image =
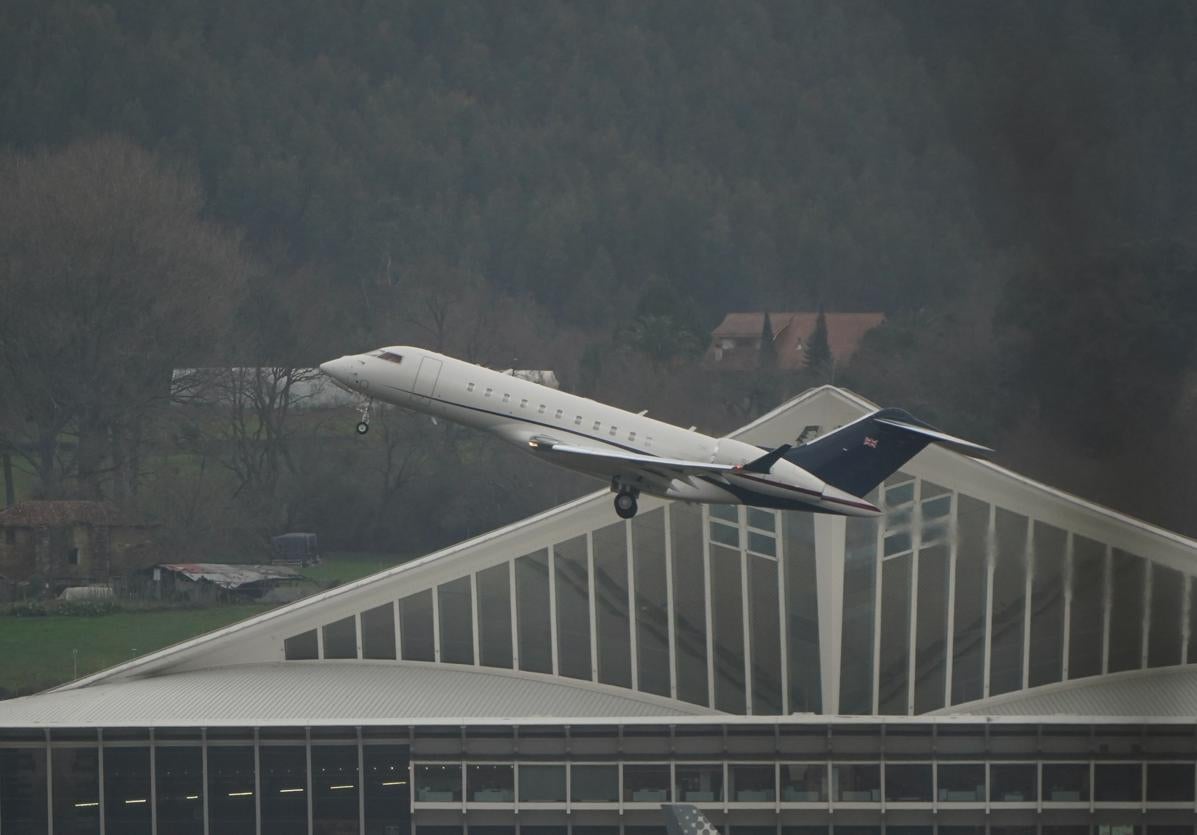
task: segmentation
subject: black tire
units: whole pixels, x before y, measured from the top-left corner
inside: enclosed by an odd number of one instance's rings
[[[369,423],[363,421],[358,423],[356,428],[357,434],[361,435],[365,435],[369,430]]]
[[[636,498],[628,493],[620,493],[615,497],[614,504],[617,515],[621,518],[626,519],[631,519],[637,514],[638,506]]]

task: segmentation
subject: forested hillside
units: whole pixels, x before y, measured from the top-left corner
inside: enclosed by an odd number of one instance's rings
[[[237,282],[213,282],[229,306],[208,341],[190,339],[170,355],[181,364],[302,366],[381,343],[415,341],[501,366],[554,367],[569,387],[719,432],[817,379],[714,379],[696,364],[710,329],[729,309],[883,310],[891,320],[835,380],[999,446],[1004,460],[1047,480],[1191,531],[1179,494],[1194,446],[1182,429],[1192,414],[1188,378],[1197,305],[1192,244],[1196,233],[1197,13],[1187,2],[932,3],[830,2],[456,2],[400,0],[109,0],[8,0],[0,14],[0,143],[13,163],[105,137],[139,149],[201,196],[196,220],[242,240]],[[298,458],[269,487],[264,502],[285,494],[287,523],[326,522],[315,497],[338,461]],[[93,415],[87,433],[144,437],[139,421]],[[28,448],[30,409],[10,399],[9,443]],[[551,498],[533,487],[483,520],[497,520]],[[1166,456],[1145,487],[1135,466]],[[372,514],[415,519],[383,501]],[[60,430],[77,431],[80,419],[60,415]],[[356,485],[328,502],[352,505]],[[2,281],[18,271],[10,250]]]

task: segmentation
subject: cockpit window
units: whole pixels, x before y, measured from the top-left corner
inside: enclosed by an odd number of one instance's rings
[[[396,364],[401,364],[403,360],[402,355],[385,350],[381,350],[375,355],[380,358]]]

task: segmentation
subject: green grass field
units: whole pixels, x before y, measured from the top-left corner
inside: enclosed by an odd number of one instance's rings
[[[326,555],[320,565],[306,566],[299,570],[307,578],[323,584],[333,583],[341,584],[367,576],[405,562],[407,558],[395,554],[360,552],[334,552]]]
[[[19,617],[0,615],[0,687],[10,696],[23,695],[71,680],[75,675],[73,650],[78,650],[78,675],[83,676],[185,639],[267,611],[270,605],[244,604],[195,609],[181,609],[128,612],[91,617],[75,616]]]

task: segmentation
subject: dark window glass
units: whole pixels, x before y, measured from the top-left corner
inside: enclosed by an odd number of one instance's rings
[[[274,746],[262,745],[259,750],[262,835],[289,835],[307,830],[308,788],[306,747],[301,745],[289,746]]]
[[[329,659],[353,659],[357,657],[355,617],[351,616],[323,626],[323,640],[324,658]]]
[[[99,832],[99,804],[98,751],[95,747],[85,748],[54,748],[51,755],[53,780],[54,832],[70,835]]]
[[[1147,801],[1152,802],[1190,802],[1194,800],[1194,765],[1190,763],[1149,763],[1147,767]]]
[[[625,765],[623,769],[624,802],[640,802],[657,803],[670,801],[670,770],[668,765]]]
[[[148,835],[151,831],[150,764],[149,748],[122,748],[107,748],[104,753],[104,783],[106,831],[131,835]]]
[[[619,802],[619,784],[618,767],[614,765],[572,765],[570,775],[570,785],[571,801],[577,803],[600,803]]]
[[[710,545],[714,664],[715,668],[715,707],[726,712],[741,714],[746,713],[746,701],[744,671],[744,645],[741,566],[741,553],[715,545]]]
[[[511,803],[514,797],[514,773],[513,766],[509,764],[477,764],[467,766],[467,796],[470,801],[484,803]]]
[[[1069,679],[1100,674],[1102,670],[1103,630],[1103,604],[1106,575],[1106,547],[1102,544],[1080,536],[1073,536],[1070,580],[1072,589],[1069,648]]]
[[[955,609],[951,703],[958,704],[982,698],[983,693],[983,678],[987,569],[987,548],[989,517],[989,505],[967,496],[959,495],[957,499],[957,548],[955,568]]]
[[[732,548],[738,549],[740,545],[740,532],[739,528],[712,520],[710,523],[710,539],[712,543],[723,545]]]
[[[178,833],[182,835],[198,835],[203,832],[203,791],[202,748],[195,747],[158,747],[155,752],[155,759],[158,825],[160,832]]]
[[[1062,677],[1065,558],[1067,534],[1061,529],[1036,521],[1033,530],[1033,542],[1030,656],[1028,660],[1028,682],[1031,687],[1059,681]]]
[[[1188,630],[1189,637],[1186,663],[1197,663],[1197,642],[1194,638],[1197,634],[1197,582],[1189,581],[1189,589]]]
[[[911,554],[888,559],[882,563],[882,596],[878,693],[878,709],[880,714],[906,714],[908,703],[909,640],[911,609]]]
[[[541,825],[532,825],[522,824],[520,827],[520,835],[568,835],[568,827],[564,825],[559,826]],[[487,827],[496,831],[488,834],[491,835],[514,835],[514,827],[496,827]],[[470,835],[480,835],[475,831],[476,827],[470,826]],[[497,830],[508,830],[507,832],[501,832]],[[488,835],[486,832],[481,835]]]
[[[763,534],[753,531],[749,531],[747,547],[749,551],[768,556],[776,556],[776,542],[774,537]]]
[[[513,663],[509,565],[504,563],[476,573],[479,619],[480,661],[485,666],[511,668]]]
[[[1140,802],[1142,793],[1141,779],[1142,779],[1141,763],[1096,763],[1094,767],[1094,801],[1099,802]]]
[[[946,633],[948,602],[947,574],[949,555],[948,546],[942,544],[922,548],[919,553],[917,574],[918,602],[916,625],[914,713],[923,713],[943,707],[946,682]]]
[[[285,660],[317,660],[319,655],[317,632],[313,629],[295,636],[285,639],[284,644]]]
[[[748,558],[750,644],[753,703],[753,713],[759,715],[779,715],[784,714],[780,673],[781,663],[779,625],[778,565],[776,561],[751,555]]]
[[[396,650],[393,605],[389,603],[378,607],[364,611],[361,615],[362,643],[362,656],[367,659],[396,659]]]
[[[438,602],[438,615],[440,622],[440,639],[441,661],[447,663],[474,664],[473,637],[473,622],[470,577],[464,577],[437,586]]]
[[[696,507],[675,502],[669,508],[673,570],[675,626],[675,647],[677,670],[677,698],[693,703],[705,705],[709,703],[706,651],[705,584],[701,530],[701,511]]]
[[[819,712],[821,708],[821,691],[817,591],[813,522],[813,514],[790,511],[781,513],[784,539],[783,548],[785,567],[789,704],[789,712]]]
[[[590,618],[587,540],[584,535],[556,545],[554,551],[558,639],[558,657],[559,673],[564,676],[586,680],[592,679],[592,666],[590,636]]]
[[[566,799],[566,767],[562,765],[543,765],[521,764],[519,768],[519,798],[521,803],[564,803]]]
[[[932,825],[927,825],[923,826],[917,825],[886,825],[886,835],[934,835]]]
[[[462,781],[461,766],[454,764],[416,764],[414,768],[415,792],[415,800],[419,802],[434,802],[441,803],[460,802],[462,798]]]
[[[986,796],[985,779],[985,765],[978,763],[939,763],[938,768],[938,793],[940,802],[984,802]]]
[[[998,507],[995,518],[996,548],[994,558],[990,678],[990,696],[1022,688],[1026,583],[1026,566],[1028,518]]]
[[[435,661],[434,630],[431,590],[425,590],[399,600],[400,628],[402,647],[403,660]]]
[[[724,504],[712,504],[708,506],[709,513],[712,518],[722,520],[730,523],[737,526],[739,522],[739,516],[738,507],[734,505]]]
[[[625,687],[631,687],[630,627],[628,605],[628,585],[625,523],[620,522],[598,529],[593,534],[594,589],[597,624],[598,669],[600,682]]]
[[[840,712],[847,714],[869,714],[873,712],[873,667],[876,565],[877,561],[877,523],[875,519],[847,518],[846,531],[842,633]],[[877,499],[875,491],[867,499],[875,503]]]
[[[313,817],[313,835],[337,835],[341,833],[358,831],[359,822],[359,787],[357,746],[339,746],[313,745],[311,751],[312,767]]]
[[[1042,768],[1042,792],[1044,802],[1088,802],[1090,781],[1089,767],[1088,763],[1043,763]]]
[[[222,835],[253,835],[256,829],[255,820],[255,801],[254,752],[251,746],[209,746],[207,751],[208,765],[208,798],[210,831]]]
[[[365,818],[367,835],[393,835],[397,832],[410,832],[410,821],[407,750],[404,746],[392,745],[366,745],[363,751],[364,764]]]
[[[782,835],[828,835],[829,829],[828,825],[824,824],[821,825],[782,826],[781,831]]]
[[[775,800],[775,769],[773,765],[753,764],[731,764],[729,768],[729,798],[737,802],[771,802]]]
[[[1109,672],[1115,672],[1140,668],[1142,664],[1142,633],[1146,562],[1140,558],[1116,549],[1112,552],[1111,575],[1111,598],[1109,640]]]
[[[933,793],[932,765],[928,763],[908,764],[891,763],[886,765],[885,780],[885,795],[887,802],[931,802]]]
[[[832,765],[833,791],[835,800],[842,802],[880,802],[880,764],[841,763]]]
[[[46,758],[44,749],[0,749],[0,833],[43,833],[47,831]]]
[[[618,825],[610,826],[599,826],[587,825],[583,826],[575,825],[572,828],[572,835],[619,835],[620,829]]]
[[[1013,802],[1033,802],[1037,800],[1037,782],[1036,765],[1032,763],[1022,763],[1006,764],[996,763],[990,765],[990,799],[992,803]]]
[[[664,509],[657,509],[632,518],[631,525],[635,578],[638,684],[640,690],[659,695],[670,696],[667,593],[665,558]]]
[[[463,835],[463,827],[454,825],[434,825],[420,824],[416,830],[415,835]]]
[[[706,802],[718,802],[723,800],[723,765],[717,764],[676,765],[676,797],[679,802],[693,803]]]
[[[1148,665],[1154,667],[1181,664],[1182,618],[1185,591],[1184,576],[1178,571],[1159,565],[1149,565],[1148,569],[1152,572],[1150,628],[1148,639]]]
[[[793,764],[781,763],[779,775],[783,802],[824,802],[827,798],[827,768],[825,764]]]
[[[551,624],[547,549],[515,560],[519,668],[526,671],[546,673],[552,673],[552,650],[550,638]]]

